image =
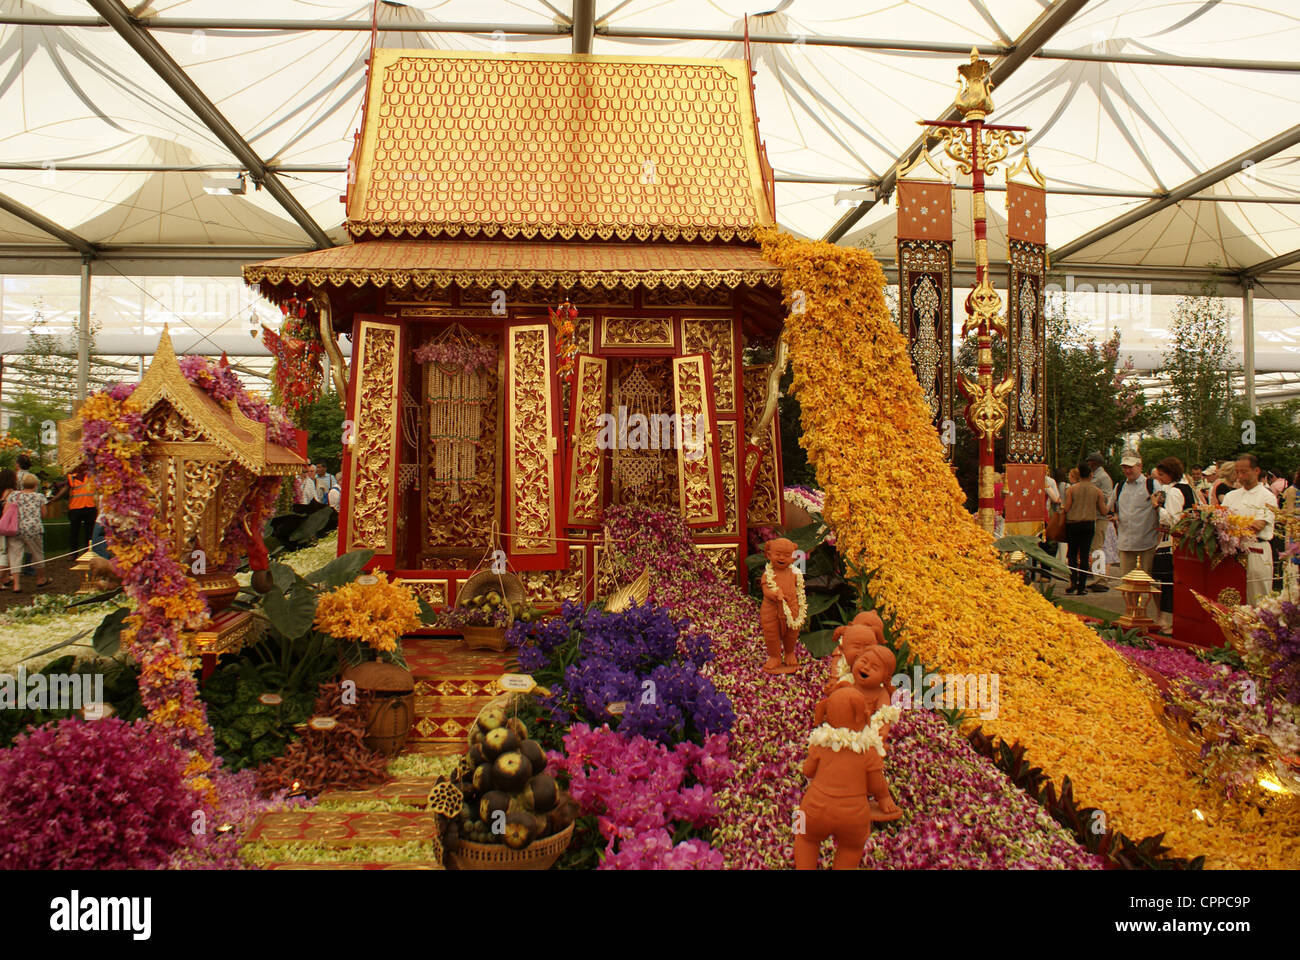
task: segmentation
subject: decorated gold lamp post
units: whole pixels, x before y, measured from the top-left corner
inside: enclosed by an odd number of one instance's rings
[[[961,375],[957,381],[967,400],[966,419],[979,440],[979,524],[990,533],[994,530],[994,437],[1006,426],[1007,410],[1005,399],[1015,383],[1013,370],[995,384],[991,343],[996,332],[1006,336],[1008,328],[1000,297],[990,282],[986,226],[985,175],[996,171],[1012,147],[1023,145],[1026,127],[986,124],[983,119],[992,112],[990,65],[972,48],[970,63],[957,68],[964,85],[955,102],[964,119],[960,121],[920,121],[941,140],[947,156],[972,178],[972,206],[975,243],[976,285],[965,301],[967,316],[962,328],[962,336],[975,335],[977,344],[977,380]]]

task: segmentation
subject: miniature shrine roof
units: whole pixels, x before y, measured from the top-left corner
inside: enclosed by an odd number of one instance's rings
[[[604,287],[698,287],[779,286],[780,269],[763,258],[756,247],[736,245],[619,242],[597,243],[544,243],[497,240],[428,242],[424,241],[372,240],[298,255],[243,267],[246,282],[320,286],[365,285],[404,287],[413,282],[417,288],[459,286],[502,287],[519,286]]]
[[[525,54],[496,55],[424,50],[377,50],[371,70],[364,127],[353,157],[356,175],[347,200],[348,229],[357,237],[462,236],[628,239],[750,239],[754,227],[773,223],[769,170],[758,142],[748,67],[742,60],[671,60],[631,57]]]
[[[242,466],[258,475],[281,476],[299,472],[308,463],[299,453],[268,440],[266,424],[250,419],[232,402],[228,407],[186,379],[178,362],[168,330],[165,326],[148,370],[131,395],[131,400],[145,414],[161,402],[169,403],[185,421],[198,427],[205,441],[214,444]],[[82,420],[78,414],[59,423],[58,457],[61,468],[68,471],[81,461]]]

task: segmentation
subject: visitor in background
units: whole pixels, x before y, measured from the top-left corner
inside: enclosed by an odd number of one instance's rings
[[[1237,487],[1236,462],[1224,460],[1218,463],[1216,468],[1215,477],[1210,494],[1210,504],[1215,505],[1222,505],[1224,496]]]
[[[337,484],[332,486],[328,494],[328,503],[331,508],[337,512],[341,501],[341,490]]]
[[[1102,493],[1109,504],[1114,489],[1114,482],[1105,469],[1101,451],[1094,451],[1088,455],[1087,460],[1091,469],[1091,481]],[[1090,551],[1103,550],[1107,564],[1111,563],[1116,550],[1115,535],[1111,525],[1103,519],[1098,519]],[[1103,592],[1109,589],[1105,579],[1096,579],[1090,588],[1097,592]]]
[[[1059,511],[1062,503],[1061,491],[1057,481],[1048,471],[1044,476],[1044,484],[1047,514],[1050,515]],[[1044,531],[1044,551],[1049,555],[1058,555],[1060,547],[1065,545],[1047,539]],[[1039,579],[1044,582],[1051,581],[1051,575],[1046,567],[1042,567]]]
[[[22,482],[22,488],[10,494],[8,502],[16,502],[18,506],[18,535],[7,538],[7,552],[13,592],[21,592],[20,578],[24,552],[29,554],[38,574],[37,589],[51,583],[45,575],[42,520],[48,501],[46,497],[38,491],[39,481],[34,474],[28,473]]]
[[[335,484],[335,479],[327,470],[326,464],[322,461],[316,464],[315,490],[315,501],[321,504],[328,504],[328,492]]]
[[[84,464],[67,475],[59,487],[49,499],[49,503],[55,503],[67,496],[70,540],[71,549],[75,551],[83,551],[87,548],[98,512],[96,504],[94,484],[90,477],[89,471]]]
[[[316,469],[309,464],[303,468],[302,473],[294,480],[294,501],[296,505],[306,506],[316,502]]]
[[[1098,519],[1105,516],[1108,511],[1105,497],[1091,480],[1092,468],[1090,462],[1082,461],[1077,468],[1078,481],[1070,485],[1066,490],[1062,506],[1066,516],[1067,563],[1070,568],[1071,585],[1066,592],[1085,595],[1089,566],[1089,558]]]
[[[1156,478],[1162,488],[1153,495],[1159,500],[1159,517],[1161,540],[1157,547],[1150,573],[1153,578],[1161,583],[1160,612],[1159,621],[1162,627],[1167,630],[1172,628],[1174,570],[1170,532],[1184,511],[1196,503],[1196,495],[1192,486],[1184,480],[1183,465],[1177,457],[1167,457],[1159,462],[1155,468]]]
[[[1157,483],[1144,476],[1140,457],[1130,452],[1121,459],[1121,468],[1126,481],[1117,486],[1108,503],[1116,531],[1119,554],[1121,578],[1140,564],[1142,569],[1150,575],[1156,548],[1160,540],[1159,527],[1160,500],[1157,495]]]
[[[18,489],[17,479],[15,470],[8,468],[0,470],[0,513],[2,513],[10,495]],[[0,584],[8,575],[8,566],[6,537],[0,536]]]
[[[32,475],[31,472],[32,461],[30,456],[26,454],[20,454],[17,458],[17,469],[16,473],[17,481],[17,489],[21,491],[24,487],[26,477]]]
[[[1202,502],[1204,493],[1208,486],[1202,468],[1194,466],[1189,472],[1188,481],[1193,490],[1196,495],[1197,502]]]
[[[1258,458],[1253,454],[1241,454],[1235,464],[1235,478],[1240,481],[1240,487],[1229,491],[1223,497],[1222,504],[1231,514],[1253,518],[1252,528],[1256,534],[1256,541],[1247,545],[1247,603],[1252,605],[1271,591],[1273,581],[1272,556],[1269,544],[1273,537],[1274,511],[1278,506],[1275,494],[1260,482],[1260,468]]]
[[[1061,501],[1062,505],[1060,509],[1064,510],[1064,497],[1070,486],[1079,482],[1080,478],[1079,469],[1076,467],[1070,469],[1064,480],[1060,485]],[[1063,542],[1058,545],[1057,557],[1063,562],[1067,562],[1067,543]]]

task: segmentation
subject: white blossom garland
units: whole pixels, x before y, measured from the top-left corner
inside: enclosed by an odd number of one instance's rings
[[[887,751],[879,731],[884,724],[896,722],[900,715],[899,707],[888,705],[878,709],[867,726],[859,731],[843,727],[833,727],[828,723],[824,723],[809,734],[809,747],[821,746],[837,752],[843,749],[849,749],[856,753],[864,753],[869,749],[874,749],[883,757]]]
[[[797,619],[792,615],[788,602],[782,597],[781,603],[786,622],[790,629],[797,631],[802,629],[807,620],[807,604],[804,583],[804,576],[798,569],[791,567],[795,577],[797,597],[800,613]],[[765,586],[774,591],[778,589],[775,579],[775,572],[770,562],[764,567],[763,582]]]

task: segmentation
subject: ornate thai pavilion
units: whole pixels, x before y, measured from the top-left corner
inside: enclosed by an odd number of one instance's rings
[[[305,300],[337,362],[336,334],[352,338],[352,360],[346,388],[350,434],[344,465],[339,549],[373,548],[377,565],[414,584],[435,605],[454,601],[456,586],[498,546],[538,604],[589,597],[608,586],[600,539],[600,512],[612,503],[641,502],[680,512],[721,571],[740,578],[748,526],[781,522],[779,444],[769,402],[771,366],[744,366],[745,347],[773,348],[782,317],[778,269],[760,256],[754,230],[774,223],[773,180],[756,131],[749,64],[738,60],[659,60],[578,55],[487,55],[382,49],[374,55],[361,131],[352,156],[346,205],[351,244],[245,267],[245,279],[274,301]],[[548,311],[567,300],[577,308],[571,335],[559,332]]]

